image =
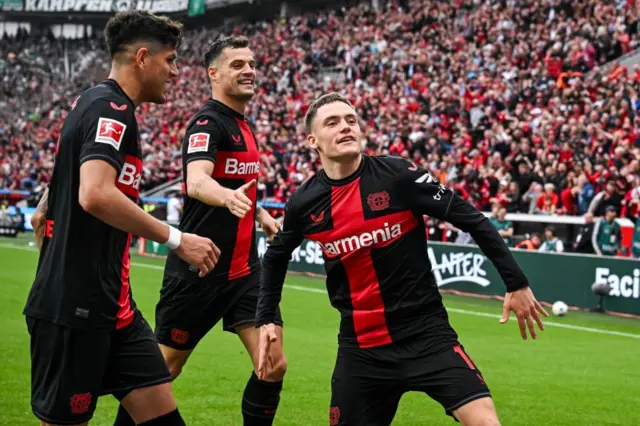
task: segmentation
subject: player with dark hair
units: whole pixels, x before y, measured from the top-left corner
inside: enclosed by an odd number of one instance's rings
[[[273,344],[280,338],[273,330],[288,263],[294,249],[306,238],[317,242],[323,251],[330,302],[341,314],[338,356],[333,374],[330,425],[390,425],[401,397],[407,391],[423,391],[441,404],[447,413],[465,425],[499,425],[498,418],[484,378],[458,341],[458,337],[451,326],[429,262],[424,231],[423,214],[447,221],[470,235],[497,268],[507,288],[501,323],[506,323],[511,309],[516,312],[523,340],[527,337],[526,326],[535,339],[534,320],[544,329],[538,312],[548,315],[534,297],[526,278],[498,233],[485,216],[470,204],[439,183],[421,167],[407,160],[388,156],[374,157],[362,155],[361,132],[356,111],[344,97],[334,93],[321,97],[311,105],[305,119],[309,145],[319,153],[323,169],[300,187],[287,202],[283,224],[264,257],[256,325],[261,328],[258,376],[269,373],[268,358]]]
[[[224,331],[238,334],[248,352],[257,372],[259,331],[255,327],[255,316],[259,291],[260,263],[257,252],[255,225],[256,219],[269,236],[277,232],[278,222],[256,204],[256,184],[260,163],[255,137],[244,116],[245,107],[255,92],[256,64],[247,37],[221,37],[212,44],[205,56],[205,65],[211,84],[212,96],[188,124],[182,150],[185,198],[183,215],[179,226],[181,230],[210,238],[220,247],[222,253],[215,272],[203,279],[186,263],[173,254],[168,255],[160,298],[156,310],[156,335],[172,375],[176,379],[199,341],[222,319]],[[273,318],[274,332],[280,337],[272,352],[273,369],[260,380],[253,371],[244,390],[242,405],[244,425],[272,425],[277,409],[287,364],[281,347],[282,323],[280,313],[276,311]],[[125,413],[120,409],[116,426],[132,425],[124,419]]]
[[[93,416],[99,395],[114,394],[139,425],[176,426],[185,424],[176,406],[172,392],[170,374],[150,328],[133,301],[129,277],[130,267],[129,250],[132,234],[168,245],[174,253],[205,275],[213,269],[220,253],[210,239],[178,231],[147,214],[137,204],[142,168],[141,151],[134,109],[143,102],[164,103],[166,83],[177,77],[176,50],[182,39],[182,25],[169,19],[138,11],[128,11],[114,16],[106,23],[105,36],[112,59],[111,71],[108,79],[82,93],[73,103],[61,129],[52,179],[32,221],[41,251],[36,276],[24,310],[31,339],[32,385],[31,401],[33,413],[45,424],[86,425]]]

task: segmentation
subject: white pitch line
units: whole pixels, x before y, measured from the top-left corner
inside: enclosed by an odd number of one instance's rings
[[[631,338],[640,339],[640,334],[636,334],[593,328],[553,322],[545,321],[545,325],[587,332]],[[499,319],[502,315],[467,310],[454,308],[446,308],[448,312],[460,313],[461,314],[488,318]],[[286,285],[283,287],[290,289],[314,293],[326,294],[326,290],[322,289],[293,285]],[[159,266],[141,263],[131,263],[135,266],[145,267],[151,269],[165,269]]]
[[[631,338],[640,339],[640,334],[636,334],[579,326],[554,322],[545,321],[545,325],[593,333]],[[482,312],[472,311],[454,308],[447,308],[447,312],[451,312],[474,316],[499,319],[501,315]],[[285,285],[285,288],[314,293],[326,294],[326,291],[322,289],[291,285]],[[6,244],[0,243],[0,248],[10,248],[25,251],[36,252],[37,248],[21,246],[17,244]],[[139,267],[157,270],[164,270],[163,266],[149,264],[136,262],[132,262],[131,265]]]

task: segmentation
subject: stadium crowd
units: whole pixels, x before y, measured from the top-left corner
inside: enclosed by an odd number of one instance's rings
[[[291,192],[318,169],[317,155],[306,147],[302,119],[311,100],[328,90],[345,93],[361,113],[366,153],[396,155],[412,159],[485,212],[502,205],[509,212],[582,215],[588,211],[600,217],[612,205],[619,216],[638,218],[640,203],[640,119],[637,114],[639,106],[640,68],[619,67],[614,60],[636,48],[640,38],[640,10],[634,1],[497,0],[412,0],[392,4],[379,14],[365,6],[323,11],[229,28],[191,30],[180,50],[180,75],[165,105],[143,105],[138,111],[145,166],[142,187],[143,191],[181,175],[180,146],[187,121],[210,94],[201,54],[220,31],[249,35],[259,66],[259,89],[246,114],[255,127],[263,157],[259,187],[262,200],[285,201]],[[107,75],[108,57],[100,33],[82,40],[59,41],[48,35],[22,33],[0,41],[0,188],[32,190],[50,179],[56,140],[66,111],[77,95]]]

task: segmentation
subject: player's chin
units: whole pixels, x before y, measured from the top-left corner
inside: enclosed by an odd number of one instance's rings
[[[244,100],[250,100],[255,94],[255,90],[252,88],[242,88],[241,86],[237,92],[237,97]]]
[[[335,154],[335,159],[346,160],[356,158],[360,153],[361,151],[359,143],[355,141],[349,142],[340,144],[336,147]]]

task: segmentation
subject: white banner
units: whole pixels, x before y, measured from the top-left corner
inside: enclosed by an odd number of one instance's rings
[[[145,10],[154,13],[161,13],[185,11],[188,10],[189,0],[25,0],[25,11],[30,12],[77,12],[100,13],[111,13],[134,9],[141,10]]]

